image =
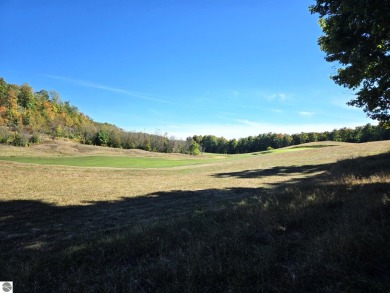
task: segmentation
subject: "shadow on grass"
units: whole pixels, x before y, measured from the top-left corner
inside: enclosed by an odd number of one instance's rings
[[[291,149],[304,149],[319,148],[323,148],[328,147],[339,146],[336,144],[321,144],[319,145],[313,145],[299,146],[291,147]]]
[[[242,178],[260,178],[270,176],[290,176],[294,174],[306,174],[308,175],[323,171],[329,170],[332,164],[325,164],[321,165],[315,165],[293,166],[278,166],[271,168],[267,169],[251,170],[245,170],[236,172],[218,173],[211,176],[218,178],[227,178],[231,177]]]
[[[225,172],[213,174],[212,176],[218,178],[230,178],[228,177],[237,178],[261,178],[271,176],[288,176],[290,177],[295,174],[298,175],[307,175],[306,178],[321,179],[324,177],[323,175],[330,172],[337,166],[339,173],[343,168],[350,173],[349,165],[353,165],[355,175],[362,177],[371,175],[372,171],[379,172],[382,170],[387,170],[389,161],[390,153],[383,154],[359,158],[346,159],[335,163],[311,165],[293,166],[277,166],[266,169],[256,169],[233,172]],[[299,180],[293,179],[293,182],[299,184],[301,179]]]
[[[0,203],[0,242],[1,252],[17,249],[22,250],[49,250],[58,245],[64,246],[77,240],[117,231],[144,222],[163,217],[175,217],[199,209],[218,209],[218,204],[234,204],[257,191],[249,188],[234,188],[230,189],[213,189],[194,191],[186,191],[178,190],[148,194],[138,197],[125,197],[116,201],[107,201],[85,202],[85,205],[75,206],[58,206],[39,201],[25,200],[4,201]]]
[[[57,282],[52,289],[57,291],[84,289],[83,284],[78,283],[59,290],[60,286],[79,274],[83,278],[101,285],[122,282],[120,291],[204,291],[260,291],[279,292],[288,289],[312,291],[311,285],[325,288],[323,292],[371,289],[379,279],[383,290],[390,281],[386,273],[390,267],[390,256],[383,243],[389,240],[389,219],[390,209],[383,201],[390,197],[390,184],[385,182],[368,182],[352,187],[339,182],[328,186],[327,176],[334,178],[346,174],[355,178],[362,178],[377,174],[389,173],[390,153],[369,157],[345,160],[333,164],[277,167],[268,169],[216,174],[216,178],[232,177],[245,178],[293,174],[306,174],[306,178],[294,178],[287,182],[275,184],[269,188],[238,188],[159,192],[134,198],[126,198],[116,201],[89,202],[82,206],[56,206],[38,201],[6,201],[0,203],[0,265],[4,264],[6,258],[13,259],[14,263],[28,262],[31,253],[47,254],[82,246],[88,246],[87,257],[74,254],[65,268],[57,269],[58,264],[68,259],[63,257],[43,264],[44,268],[34,268],[42,275],[39,280],[29,279],[30,285],[36,282],[38,291],[44,287],[46,275],[53,282]],[[153,224],[145,234],[127,234],[134,226]],[[121,234],[124,240],[101,244],[99,239]],[[1,270],[0,279],[6,280],[17,279],[6,270]],[[347,283],[344,287],[337,287],[345,279]],[[87,291],[95,291],[95,287],[91,285]],[[100,274],[103,278],[96,280],[95,276]],[[366,288],[360,289],[361,284],[366,284]],[[24,277],[25,282],[32,276]],[[293,186],[294,190],[285,190]]]

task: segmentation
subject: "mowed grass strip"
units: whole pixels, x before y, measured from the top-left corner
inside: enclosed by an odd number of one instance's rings
[[[314,148],[317,148],[314,146],[303,146],[305,147],[301,147],[285,148],[275,149],[263,151],[255,154],[262,154],[278,153],[291,152],[307,150]]]
[[[163,158],[139,157],[117,156],[82,156],[72,157],[65,157],[0,157],[1,160],[23,163],[35,164],[56,165],[84,167],[100,167],[123,168],[165,168],[182,166],[215,162],[221,159],[206,158],[194,159],[177,159]]]

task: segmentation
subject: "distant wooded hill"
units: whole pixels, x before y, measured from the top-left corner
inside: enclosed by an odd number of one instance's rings
[[[129,149],[140,149],[159,152],[177,152],[197,154],[201,151],[213,153],[227,153],[231,154],[261,151],[271,148],[278,148],[310,142],[323,141],[364,142],[390,139],[390,130],[369,124],[360,127],[336,129],[330,132],[316,132],[293,134],[294,135],[270,133],[230,140],[212,135],[201,136],[196,135],[185,140],[178,140],[173,137],[169,138],[167,134],[150,134],[138,132],[128,132],[112,124],[95,122],[89,117],[80,112],[77,107],[73,106],[68,102],[63,102],[58,94],[54,91],[41,90],[36,92],[26,83],[22,85],[7,84],[4,79],[0,77],[0,143],[12,144],[22,146],[26,146],[32,143],[39,143],[41,135],[45,134],[55,138],[59,137],[71,139],[84,144],[99,145]]]
[[[263,151],[269,149],[274,149],[311,142],[324,141],[333,141],[359,143],[372,141],[389,140],[390,138],[390,129],[386,129],[380,126],[374,126],[368,123],[367,125],[354,128],[348,128],[334,129],[333,131],[301,133],[292,135],[286,134],[267,133],[256,136],[250,136],[245,138],[228,140],[222,137],[218,137],[211,135],[193,137],[194,141],[198,143],[202,151],[214,153],[227,153],[231,154],[240,153],[245,153]]]

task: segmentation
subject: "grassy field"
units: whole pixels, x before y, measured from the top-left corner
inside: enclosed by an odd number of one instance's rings
[[[107,154],[102,149],[100,154],[96,155],[96,148],[92,147],[88,147],[82,152],[78,152],[79,145],[72,143],[66,143],[63,142],[59,143],[49,144],[49,147],[36,146],[31,152],[23,152],[23,150],[7,146],[3,146],[2,154],[0,154],[0,160],[23,163],[66,166],[91,167],[128,168],[165,168],[217,162],[223,160],[236,159],[240,159],[257,155],[307,150],[307,149],[330,146],[332,145],[314,145],[277,149],[254,153],[234,155],[225,155],[205,153],[200,156],[188,156],[180,154],[171,154],[163,156],[160,154],[146,152],[138,150],[119,150],[115,152],[111,149],[106,148]],[[155,156],[150,155],[155,154]]]
[[[70,142],[53,142],[28,148],[0,147],[0,280],[14,280],[15,292],[284,292],[388,292],[390,288],[390,253],[388,246],[390,239],[390,141],[363,144],[331,143],[320,143],[262,153],[231,156],[206,154],[196,157],[174,154],[162,154],[76,145]],[[150,162],[166,162],[165,166],[149,166]],[[71,160],[77,166],[64,166]],[[149,161],[146,165],[128,165]],[[109,165],[107,158],[118,165]]]
[[[177,159],[157,157],[158,158],[146,157],[144,158],[140,157],[118,156],[79,156],[77,157],[0,157],[0,160],[12,161],[15,162],[35,164],[56,165],[68,166],[91,167],[129,168],[162,168],[184,166],[214,162],[220,159],[205,158],[199,159]]]
[[[311,148],[309,147],[304,147],[300,148],[278,149],[251,154],[229,155],[231,156],[223,155],[208,154],[198,157],[190,157],[184,158],[180,156],[176,158],[171,156],[167,158],[161,157],[144,157],[122,156],[73,156],[46,157],[36,156],[31,157],[21,156],[0,156],[0,160],[23,163],[66,166],[91,167],[126,168],[165,168],[217,162],[222,160],[237,159],[241,159],[246,157],[250,157],[254,155],[261,155],[275,153],[279,153],[306,150]]]

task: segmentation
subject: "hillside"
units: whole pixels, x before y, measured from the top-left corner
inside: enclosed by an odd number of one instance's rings
[[[150,134],[139,132],[130,132],[108,123],[102,123],[96,122],[86,115],[80,112],[76,106],[72,105],[67,101],[62,101],[60,96],[57,92],[44,90],[35,91],[26,83],[22,85],[9,84],[2,78],[0,78],[0,144],[12,144],[18,146],[26,146],[37,143],[49,136],[52,138],[66,138],[80,143],[89,145],[108,146],[117,148],[134,149],[142,149],[150,151],[163,152],[185,152],[186,145],[185,141],[170,138],[161,134]]]
[[[116,156],[129,156],[152,157],[169,157],[170,155],[175,156],[186,156],[183,154],[170,154],[147,151],[139,149],[123,149],[104,146],[89,145],[81,144],[72,140],[62,139],[52,139],[48,138],[43,140],[38,144],[34,144],[26,148],[22,148],[11,145],[4,144],[0,144],[0,156],[40,156],[45,157],[68,156],[91,156],[95,155]]]

